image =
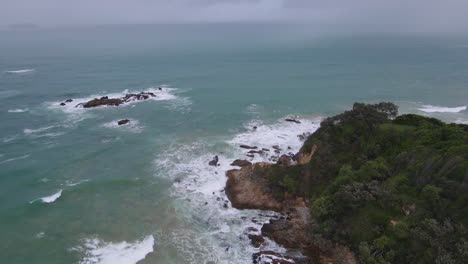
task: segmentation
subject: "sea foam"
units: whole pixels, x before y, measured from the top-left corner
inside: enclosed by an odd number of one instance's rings
[[[9,70],[5,71],[5,73],[14,74],[20,74],[33,72],[36,70],[34,69],[22,69],[20,70]]]
[[[13,158],[8,159],[1,161],[0,160],[0,164],[2,164],[14,161],[28,158],[31,154],[27,154],[25,155]]]
[[[23,108],[25,109],[12,109],[8,110],[8,113],[23,113],[29,111],[29,109],[27,108]]]
[[[429,113],[458,113],[466,110],[468,106],[450,107],[436,106],[428,105],[424,105],[420,108],[418,108],[418,110]]]
[[[55,202],[58,198],[60,198],[62,194],[62,190],[59,190],[58,192],[46,197],[39,198],[30,202],[31,203],[33,203],[37,201],[40,201],[44,203],[51,203]]]
[[[137,91],[128,89],[115,93],[99,93],[85,97],[75,98],[70,98],[74,101],[65,104],[63,107],[59,104],[69,98],[65,98],[61,101],[50,102],[46,102],[45,105],[49,110],[58,111],[66,113],[70,123],[77,123],[83,120],[94,117],[95,111],[108,109],[116,106],[104,106],[92,108],[84,108],[79,106],[79,104],[85,103],[93,99],[107,96],[110,98],[121,98],[130,93],[149,92],[153,93],[157,96],[144,100],[136,100],[117,106],[120,107],[135,106],[135,104],[150,101],[169,101],[174,103],[167,106],[174,108],[174,104],[178,108],[180,103],[184,106],[187,102],[187,98],[179,98],[177,95],[180,89],[166,86],[167,85],[162,85],[160,91],[159,87],[152,87],[142,90]]]
[[[251,263],[251,254],[258,251],[251,245],[248,236],[250,227],[260,230],[263,224],[269,221],[272,216],[277,218],[278,214],[274,212],[254,210],[238,210],[232,207],[224,191],[226,182],[225,171],[239,167],[229,165],[233,160],[239,158],[246,158],[247,150],[239,148],[239,144],[244,144],[256,146],[260,149],[269,147],[273,153],[272,145],[278,145],[282,150],[281,154],[291,152],[295,153],[299,150],[303,143],[297,135],[304,133],[313,133],[319,126],[320,119],[299,119],[301,123],[291,123],[281,119],[273,123],[267,123],[257,120],[246,123],[243,131],[227,139],[223,137],[199,140],[191,144],[174,144],[155,159],[157,175],[163,175],[174,181],[172,196],[178,201],[182,201],[185,208],[181,214],[185,221],[193,225],[202,226],[201,230],[183,229],[179,228],[166,237],[164,242],[174,245],[187,263],[197,263],[201,258],[216,263]],[[285,251],[273,241],[268,240],[259,250],[274,250],[281,253]],[[256,155],[251,161],[269,161],[269,155]],[[219,166],[209,166],[208,163],[216,154],[219,159]]]
[[[97,239],[90,239],[86,240],[84,245],[85,253],[85,257],[79,262],[82,264],[134,264],[145,258],[147,254],[153,252],[153,248],[155,243],[153,235],[149,235],[142,240],[131,243],[125,241],[117,243],[107,243]]]

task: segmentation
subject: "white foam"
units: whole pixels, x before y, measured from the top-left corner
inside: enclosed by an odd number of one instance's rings
[[[28,158],[31,154],[27,154],[25,155],[13,158],[8,159],[1,161],[0,160],[0,164],[2,164],[14,161]]]
[[[128,119],[131,121],[126,124],[122,125],[118,125],[118,121],[121,119],[117,120],[114,120],[110,122],[106,123],[102,125],[104,127],[114,129],[119,129],[119,130],[131,132],[136,133],[140,133],[143,131],[144,127],[140,125],[138,120],[132,119]]]
[[[7,111],[10,113],[23,113],[29,111],[29,109],[27,108],[23,108],[25,109],[11,109]]]
[[[80,264],[134,264],[145,258],[147,254],[153,252],[154,242],[154,237],[150,235],[141,240],[131,243],[125,241],[117,243],[107,243],[97,239],[89,239],[85,241],[85,257],[80,262]]]
[[[44,203],[51,203],[55,202],[58,198],[60,198],[62,194],[62,190],[61,189],[56,193],[52,194],[52,195],[40,198],[37,199],[30,202],[30,203],[34,203],[34,202],[39,200]]]
[[[246,127],[247,131],[236,135],[233,139],[227,142],[238,148],[241,145],[257,146],[259,150],[263,148],[269,149],[268,155],[255,155],[252,161],[257,162],[264,161],[268,161],[270,156],[275,153],[274,152],[273,146],[276,145],[282,150],[282,154],[291,152],[296,153],[302,146],[303,142],[299,139],[298,135],[305,133],[312,133],[320,127],[320,119],[318,118],[314,120],[304,119],[299,119],[300,123],[288,122],[283,118],[272,124],[264,124],[260,121],[256,120],[248,123]],[[244,152],[248,152],[248,150],[243,150]]]
[[[319,120],[312,120],[302,119],[300,124],[286,122],[282,119],[272,124],[265,124],[259,121],[253,121],[246,124],[246,130],[229,139],[223,138],[213,138],[188,144],[181,143],[170,146],[167,150],[159,155],[155,161],[158,170],[157,175],[165,175],[174,181],[174,200],[179,201],[187,207],[181,210],[182,217],[189,223],[198,227],[195,232],[194,228],[174,231],[165,240],[176,247],[187,263],[196,263],[201,259],[218,263],[251,263],[251,254],[259,250],[252,247],[246,233],[247,227],[254,227],[259,230],[264,223],[277,213],[254,210],[239,210],[232,208],[224,192],[226,181],[225,172],[230,169],[237,168],[229,165],[234,159],[241,158],[248,150],[238,148],[240,144],[254,145],[260,148],[270,148],[274,145],[278,145],[283,149],[282,153],[297,152],[302,145],[301,140],[296,135],[308,132],[314,132],[319,126]],[[285,251],[272,241],[268,241],[261,249],[279,252]],[[220,166],[209,166],[208,162],[217,154]],[[253,161],[267,161],[269,157],[265,155],[256,155]],[[253,126],[258,126],[254,131]],[[192,252],[197,252],[196,256]]]
[[[176,95],[179,91],[179,89],[166,86],[167,85],[161,85],[162,90],[159,90],[159,87],[151,87],[141,91],[131,91],[127,89],[121,92],[113,93],[105,93],[105,92],[79,98],[71,98],[73,101],[62,106],[59,104],[63,101],[47,102],[44,105],[49,109],[55,111],[59,111],[67,114],[69,124],[70,123],[77,123],[83,120],[94,117],[95,110],[96,111],[113,108],[116,106],[106,106],[90,108],[84,108],[76,105],[84,103],[96,98],[107,96],[110,98],[120,98],[129,93],[150,92],[154,93],[157,97],[151,97],[146,100],[137,100],[126,103],[117,107],[124,107],[129,106],[133,107],[136,103],[140,103],[148,101],[168,101],[173,103],[167,106],[178,109],[181,106],[185,106],[191,102],[186,98],[180,98]]]
[[[55,202],[58,198],[60,198],[62,194],[62,190],[59,190],[58,192],[52,195],[46,197],[40,198],[41,201],[45,203],[51,203]]]
[[[78,181],[76,182],[70,181],[66,181],[65,185],[69,187],[71,187],[79,185],[86,182],[90,181],[89,179],[85,179],[85,180]]]
[[[420,108],[418,108],[418,110],[429,113],[458,113],[467,109],[467,106],[451,107],[436,106],[428,105],[424,105]]]
[[[5,71],[5,73],[16,74],[20,74],[33,72],[36,70],[34,69],[22,69],[20,70],[11,70]]]
[[[48,127],[43,127],[35,129],[29,129],[27,128],[23,130],[23,133],[27,135],[33,134],[35,133],[39,133],[53,128],[57,126],[46,126]]]

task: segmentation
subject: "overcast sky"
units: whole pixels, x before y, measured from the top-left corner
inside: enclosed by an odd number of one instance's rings
[[[318,26],[322,25],[326,26],[345,27],[350,26],[392,30],[449,31],[468,30],[468,0],[0,0],[0,25],[5,25],[21,23],[30,23],[44,25],[110,24],[115,23],[158,23],[227,22],[307,22]]]

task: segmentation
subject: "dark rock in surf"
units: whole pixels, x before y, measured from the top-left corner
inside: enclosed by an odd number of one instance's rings
[[[240,148],[249,149],[257,149],[257,147],[255,146],[244,145],[240,145]]]
[[[259,248],[265,241],[265,240],[262,235],[249,234],[248,237],[251,241],[251,243],[254,247]]]
[[[130,121],[129,119],[121,119],[123,120],[119,120],[117,123],[119,126],[122,125],[128,124]]]
[[[286,118],[285,121],[290,122],[291,122],[299,124],[302,123],[298,120],[293,118]]]
[[[219,159],[218,156],[215,156],[209,163],[210,166],[218,166]]]
[[[59,104],[61,105],[59,106],[63,106],[67,105],[63,102]]]
[[[157,97],[154,93],[150,92],[142,92],[135,94],[136,93],[127,94],[124,96],[120,98],[109,98],[108,96],[104,96],[100,98],[96,98],[84,103],[79,104],[75,106],[77,107],[90,108],[101,106],[118,106],[122,104],[134,101],[146,100],[153,97]]]

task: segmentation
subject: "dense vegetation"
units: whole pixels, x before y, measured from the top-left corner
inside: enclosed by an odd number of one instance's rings
[[[316,144],[317,150],[308,164],[290,167],[274,166],[269,172],[271,183],[280,194],[286,192],[310,198],[312,216],[318,224],[313,232],[329,240],[346,245],[354,250],[362,263],[468,263],[468,168],[468,125],[446,124],[436,119],[413,115],[397,115],[397,107],[389,102],[372,105],[356,103],[351,110],[323,121],[319,130],[307,139],[301,151],[306,153]]]

